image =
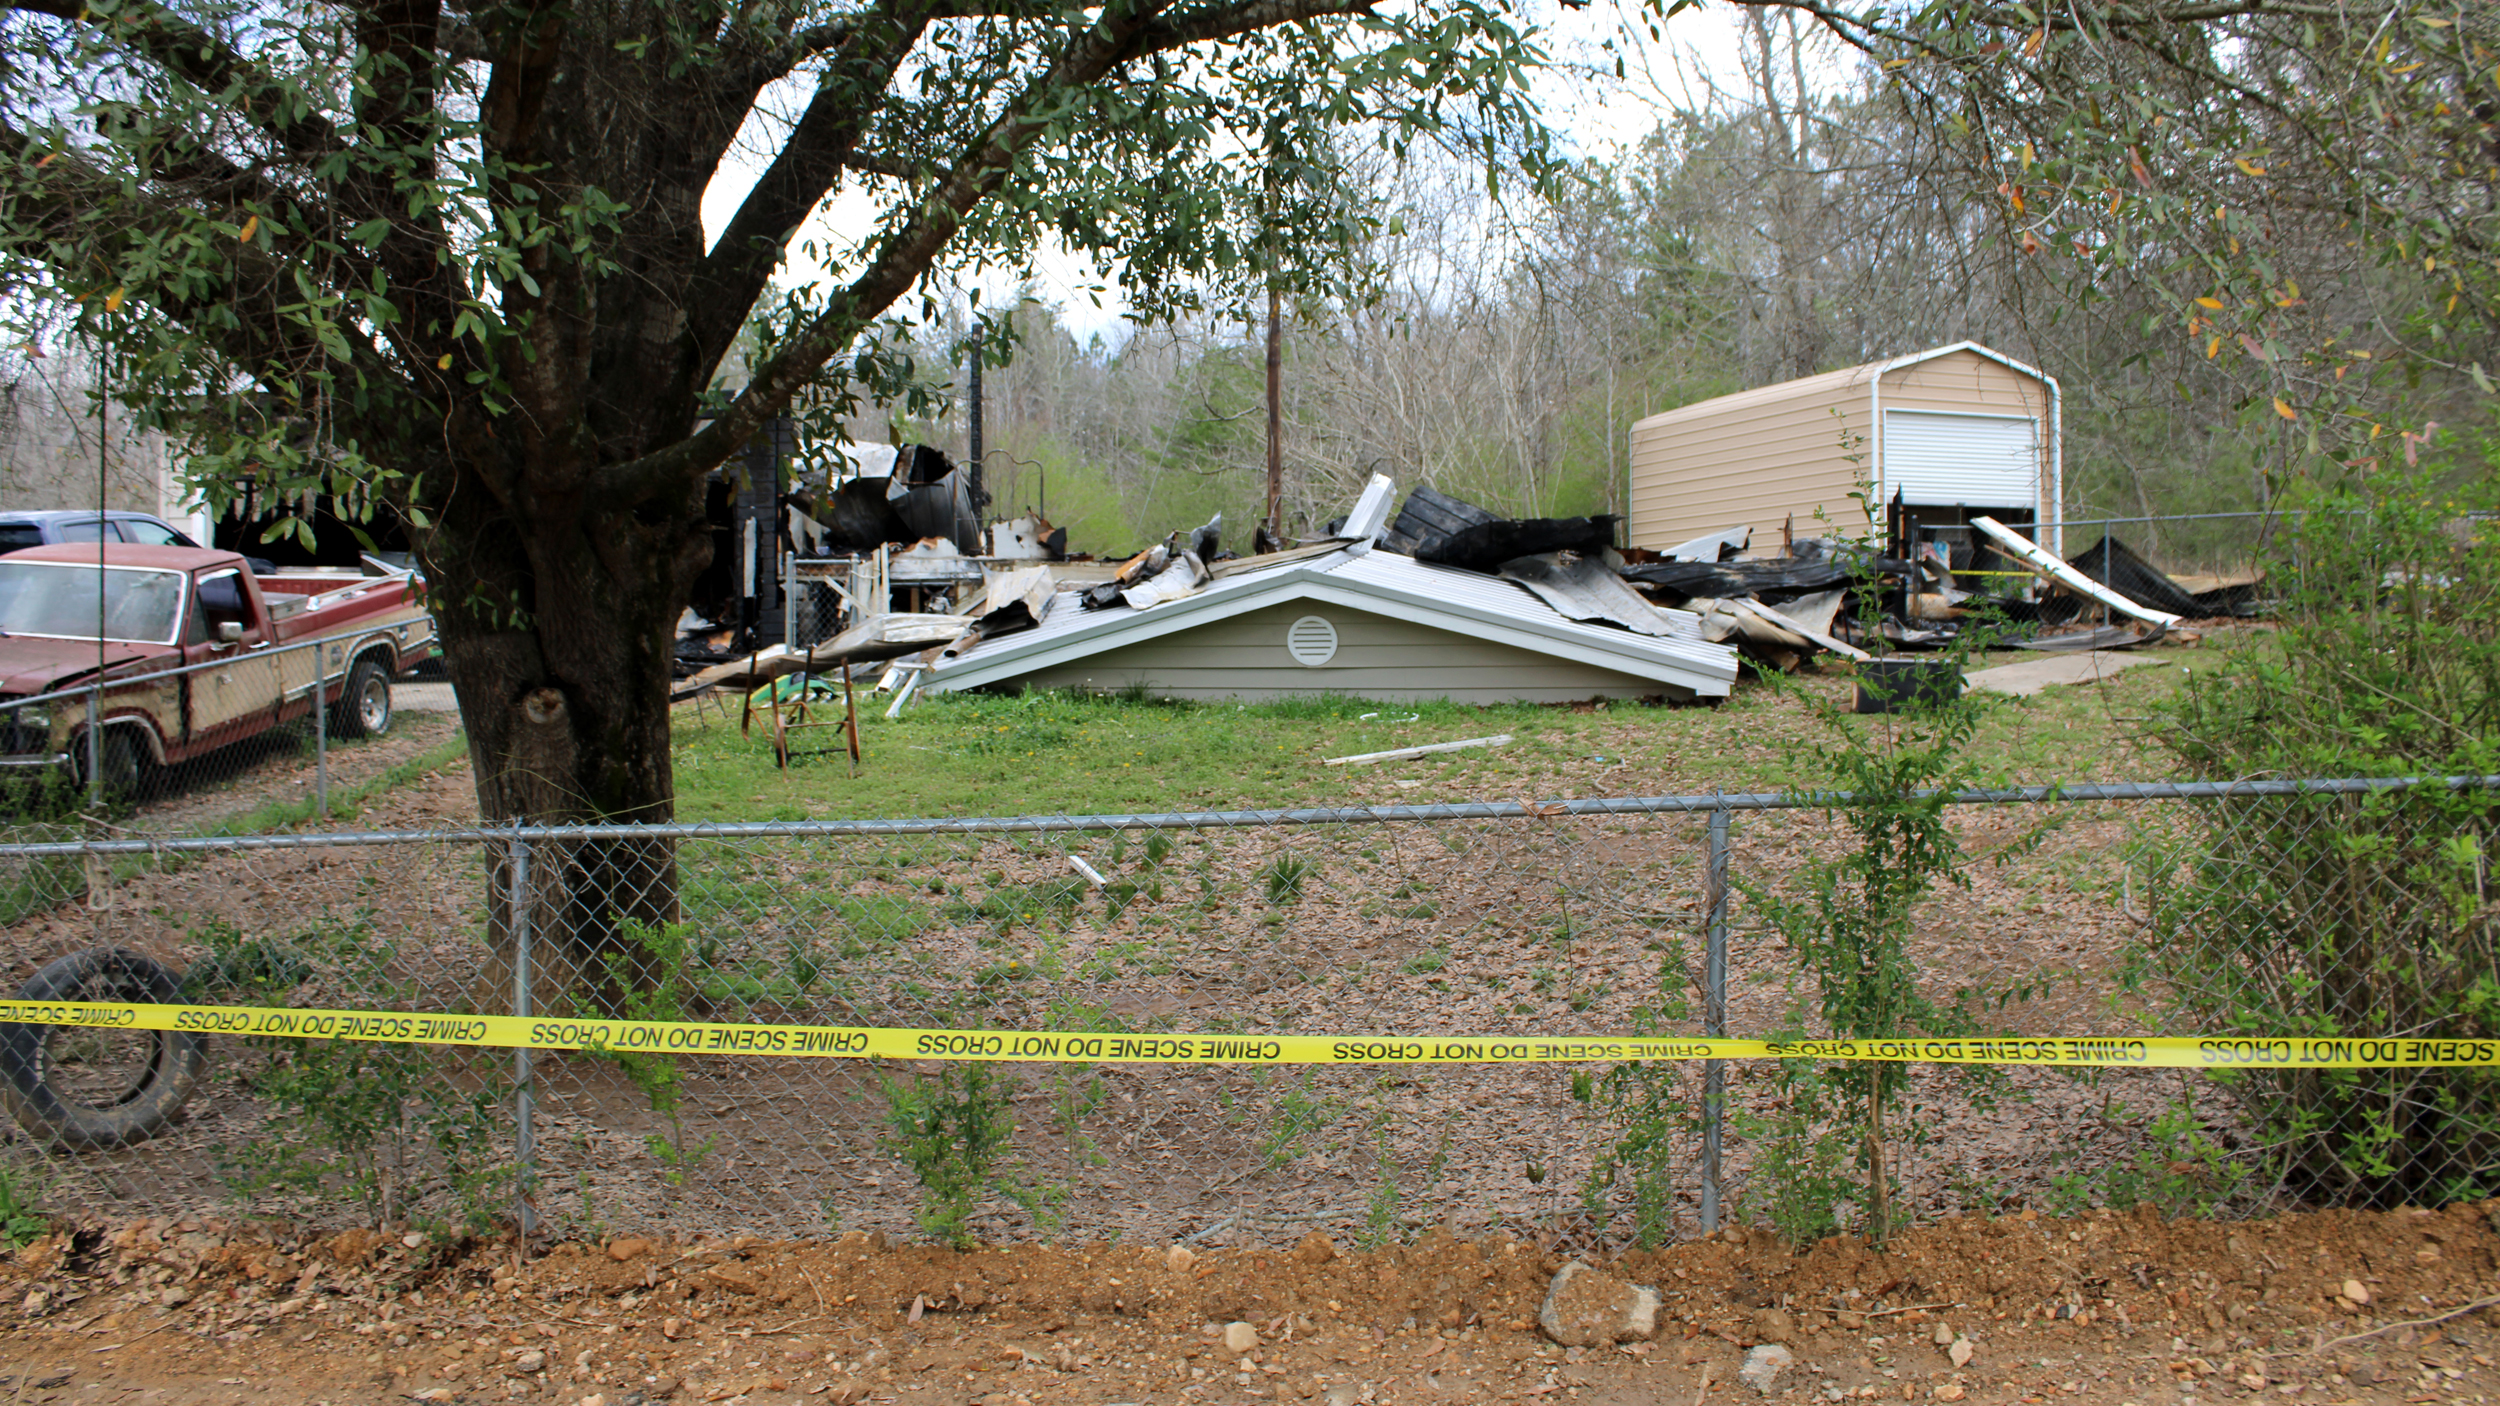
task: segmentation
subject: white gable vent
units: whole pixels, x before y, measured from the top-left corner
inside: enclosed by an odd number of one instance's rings
[[[1314,615],[1299,617],[1288,629],[1286,642],[1289,652],[1295,661],[1307,667],[1323,666],[1332,660],[1338,648],[1337,632],[1330,620]]]

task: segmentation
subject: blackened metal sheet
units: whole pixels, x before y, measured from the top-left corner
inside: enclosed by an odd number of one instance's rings
[[[1494,573],[1502,562],[1559,551],[1573,551],[1592,556],[1613,546],[1618,515],[1558,519],[1501,519],[1471,526],[1416,549],[1417,561]]]
[[[1440,493],[1428,486],[1418,486],[1410,491],[1391,529],[1391,533],[1420,547],[1428,543],[1435,543],[1467,528],[1487,524],[1496,520],[1495,515],[1479,507]]]
[[[1626,578],[1689,597],[1754,597],[1769,604],[1855,584],[1851,565],[1838,558],[1810,559],[1737,560],[1713,563],[1662,561],[1626,565],[1619,573]],[[1888,558],[1870,558],[1862,564],[1877,577],[1907,575],[1912,568],[1909,562]]]
[[[2093,580],[2144,606],[2179,616],[2198,616],[2212,613],[2202,602],[2113,536],[2105,535],[2100,541],[2067,559],[2068,565]]]

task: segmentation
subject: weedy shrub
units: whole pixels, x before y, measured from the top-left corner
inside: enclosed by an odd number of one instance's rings
[[[1274,1171],[1319,1148],[1323,1135],[1342,1113],[1342,1100],[1321,1090],[1313,1073],[1304,1070],[1279,1090],[1271,1106],[1268,1125],[1259,1137],[1258,1150],[1264,1169]]]
[[[2500,791],[2430,787],[2347,796],[2244,797],[2184,810],[2135,857],[2148,918],[2126,972],[2183,1033],[2327,1039],[2500,1037],[2500,912],[2489,873]],[[2485,513],[2499,502],[2486,466],[2451,463],[2417,474],[2392,474],[2301,494],[2267,579],[2279,593],[2278,628],[2191,675],[2165,709],[2156,733],[2199,778],[2500,775],[2500,530]],[[2255,1068],[2215,1075],[2240,1099],[2261,1146],[2294,1196],[2360,1205],[2437,1204],[2500,1192],[2500,1072],[2482,1068],[2343,1070]],[[2469,481],[2469,493],[2441,492],[2439,472]]]
[[[0,1245],[10,1249],[22,1248],[48,1232],[50,1219],[37,1208],[43,1189],[43,1182],[38,1171],[26,1168],[0,1168]]]
[[[274,1056],[248,1083],[253,1093],[276,1109],[277,1134],[221,1151],[228,1184],[245,1196],[272,1189],[349,1196],[378,1224],[416,1213],[431,1194],[445,1193],[452,1222],[472,1231],[491,1226],[515,1170],[496,1153],[495,1138],[503,1123],[495,1090],[486,1083],[468,1081],[456,1055],[426,1047],[325,1040],[256,1040]]]
[[[1290,853],[1279,856],[1258,871],[1269,905],[1280,908],[1288,907],[1300,901],[1309,882],[1317,870],[1317,865],[1307,858]]]
[[[1631,1237],[1637,1248],[1654,1248],[1673,1238],[1674,1208],[1685,1181],[1675,1156],[1678,1139],[1699,1129],[1699,1110],[1679,1081],[1678,1063],[1633,1060],[1617,1064],[1601,1075],[1574,1073],[1570,1086],[1571,1098],[1587,1106],[1615,1130],[1614,1143],[1596,1156],[1581,1191],[1583,1212],[1601,1223],[1611,1218],[1618,1187],[1628,1192],[1632,1218]],[[1663,948],[1656,996],[1634,1010],[1633,1034],[1644,1037],[1684,1034],[1693,1009],[1687,993],[1698,988],[1698,974],[1689,967],[1682,944],[1671,940]],[[1539,990],[1554,985],[1553,972],[1539,968],[1532,979]],[[1544,1169],[1532,1166],[1529,1180],[1542,1182]]]
[[[2152,1205],[2167,1219],[2253,1213],[2273,1194],[2278,1180],[2270,1167],[2235,1152],[2184,1099],[2153,1114],[2145,1128],[2145,1141],[2122,1159],[2091,1172],[2062,1172],[2052,1175],[2045,1193],[2036,1197],[2039,1209],[2055,1217],[2073,1216],[2097,1204],[2121,1211]]]
[[[271,1109],[271,1120],[246,1144],[212,1150],[228,1187],[242,1197],[277,1191],[352,1198],[377,1222],[416,1218],[471,1232],[491,1226],[508,1198],[517,1171],[498,1149],[497,1135],[503,1126],[496,1079],[471,1075],[471,1058],[463,1051],[339,1040],[253,1037],[243,1043],[265,1057],[241,1082]],[[371,928],[371,911],[359,909],[343,922],[325,922],[282,937],[248,937],[230,925],[212,924],[191,934],[207,951],[185,976],[186,998],[294,1005],[296,989],[313,982],[385,1006],[409,994],[391,974],[392,947]]]
[[[1029,1182],[1012,1156],[1015,1127],[1011,1110],[1018,1084],[1012,1075],[983,1060],[946,1064],[936,1076],[896,1079],[879,1076],[888,1111],[886,1147],[911,1167],[923,1191],[917,1219],[925,1234],[957,1248],[972,1248],[971,1220],[984,1196],[1001,1195],[1023,1208],[1039,1228],[1056,1225],[1066,1189]]]
[[[1896,698],[1893,712],[1859,718],[1831,699],[1800,692],[1799,696],[1830,742],[1813,756],[1809,788],[1847,843],[1773,887],[1739,877],[1731,880],[1766,926],[1786,940],[1798,958],[1792,1037],[1816,1029],[1842,1039],[1976,1034],[1975,989],[1956,986],[1943,998],[1910,953],[1918,913],[1942,889],[1970,887],[1969,856],[1949,819],[1949,794],[1984,779],[1967,748],[1991,704],[1984,694]],[[1895,1229],[1893,1149],[1923,1143],[1929,1133],[1917,1108],[1903,1105],[1912,1069],[1899,1063],[1788,1061],[1774,1066],[1764,1174],[1776,1184],[1750,1193],[1764,1207],[1789,1207],[1773,1216],[1792,1237],[1810,1238],[1824,1206],[1838,1225],[1842,1191],[1830,1132],[1845,1127],[1850,1144],[1845,1201],[1856,1207],[1856,1226],[1879,1244]],[[1986,639],[1985,628],[1965,628],[1946,660],[1957,672]],[[1992,856],[2000,863],[2037,846],[2054,820],[2043,823]],[[1933,1077],[1984,1085],[1993,1075],[1982,1066],[1942,1066]],[[1877,591],[1862,580],[1858,597],[1872,610]]]
[[[1864,1133],[1853,1121],[1830,1080],[1836,1066],[1794,1060],[1781,1069],[1773,1101],[1760,1106],[1730,1105],[1729,1130],[1754,1148],[1754,1169],[1737,1199],[1737,1219],[1766,1224],[1792,1244],[1810,1244],[1848,1228],[1843,1222],[1849,1209],[1873,1204],[1863,1167]]]
[[[1448,1168],[1455,1129],[1445,1116],[1428,1159],[1410,1176],[1401,1166],[1393,1136],[1397,1120],[1389,1106],[1374,1101],[1390,1093],[1397,1080],[1378,1077],[1365,1100],[1370,1137],[1371,1184],[1360,1219],[1353,1233],[1353,1242],[1361,1251],[1376,1251],[1406,1240],[1408,1226],[1407,1200],[1410,1192],[1429,1200]]]
[[[675,1022],[687,1019],[686,996],[689,983],[705,979],[698,970],[705,945],[688,924],[652,925],[628,921],[621,928],[627,951],[605,953],[610,990],[616,992],[619,1018],[637,1021]],[[689,1144],[682,1124],[683,1090],[677,1056],[667,1053],[591,1048],[584,1053],[616,1065],[643,1094],[652,1110],[669,1120],[669,1132],[645,1137],[645,1149],[661,1167],[661,1179],[679,1188],[717,1146],[716,1137]],[[659,980],[638,984],[629,979],[635,971],[660,974]]]

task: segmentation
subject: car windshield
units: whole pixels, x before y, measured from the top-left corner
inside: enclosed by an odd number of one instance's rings
[[[0,560],[0,632],[81,639],[97,639],[99,568],[73,564]],[[181,572],[110,567],[102,569],[104,639],[166,645],[175,641],[187,579]]]

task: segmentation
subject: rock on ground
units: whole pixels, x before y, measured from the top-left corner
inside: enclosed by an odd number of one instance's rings
[[[1565,1346],[1593,1347],[1654,1336],[1660,1301],[1656,1290],[1616,1279],[1575,1260],[1565,1264],[1552,1280],[1538,1315],[1538,1324],[1548,1338]]]
[[[1739,1380],[1761,1394],[1768,1395],[1780,1374],[1795,1362],[1794,1356],[1787,1348],[1774,1344],[1761,1344],[1749,1350],[1738,1372]]]

